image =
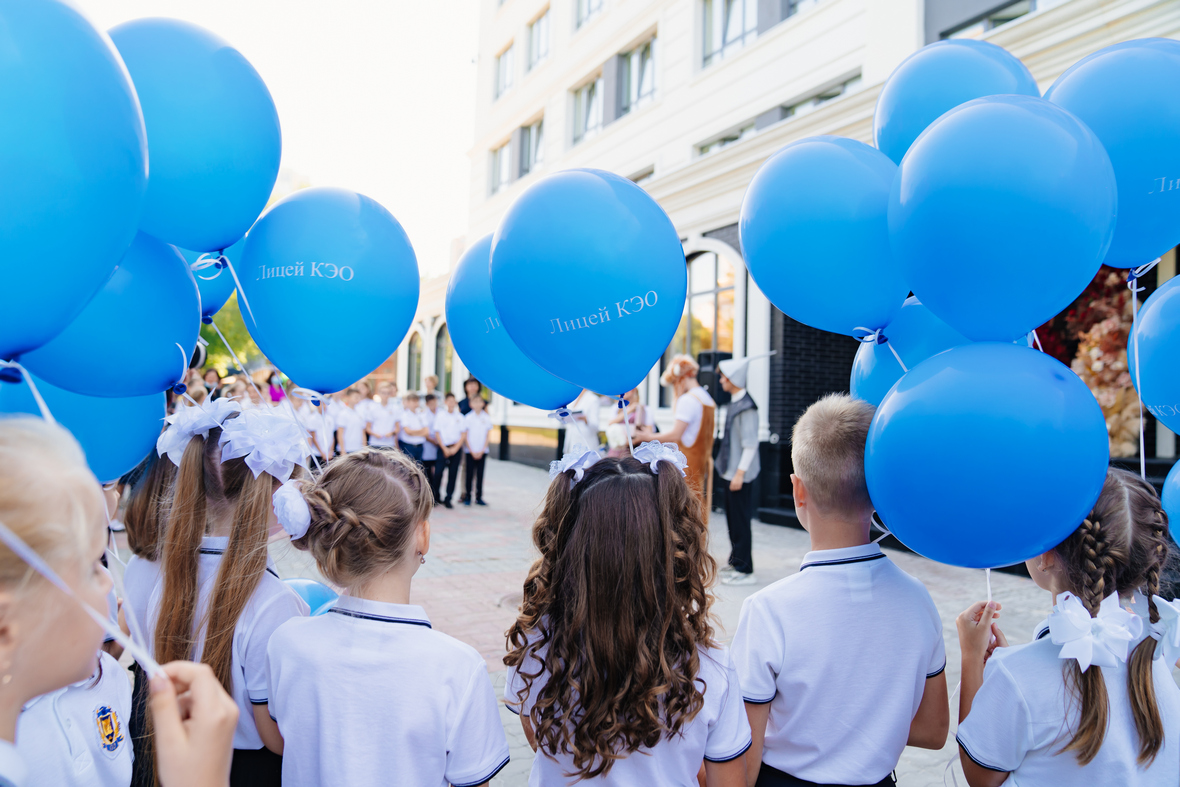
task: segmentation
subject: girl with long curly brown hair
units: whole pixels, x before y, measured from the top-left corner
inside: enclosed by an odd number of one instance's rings
[[[1090,516],[1057,547],[1025,563],[1036,585],[1053,593],[1055,609],[1032,643],[1011,648],[993,621],[999,605],[978,602],[958,617],[963,658],[963,677],[958,734],[961,764],[971,787],[995,787],[1011,777],[1018,784],[1068,784],[1175,785],[1180,782],[1180,690],[1171,676],[1180,619],[1180,605],[1157,596],[1160,572],[1168,560],[1167,518],[1152,487],[1134,475],[1112,468]],[[1127,609],[1121,607],[1120,592],[1128,596]]]
[[[700,505],[682,476],[683,454],[648,443],[630,457],[578,462],[555,476],[532,534],[540,556],[526,579],[520,616],[508,633],[506,702],[519,715],[526,735],[536,752],[529,785],[596,784],[696,785],[702,762],[709,787],[745,785],[745,753],[752,741],[734,666],[727,649],[716,644],[710,620],[715,563],[707,549],[707,527]]]

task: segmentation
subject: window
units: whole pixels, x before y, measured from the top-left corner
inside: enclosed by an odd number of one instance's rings
[[[573,0],[576,4],[576,27],[580,28],[595,15],[602,10],[603,0]]]
[[[543,162],[543,118],[535,123],[522,128],[520,140],[521,146],[520,173],[521,177],[533,171]]]
[[[805,100],[783,107],[783,118],[806,115],[828,102],[838,97],[858,90],[862,85],[862,77],[858,75],[851,79],[827,89]]]
[[[1035,0],[1020,0],[993,11],[981,18],[959,28],[943,34],[942,38],[969,38],[976,39],[981,38],[986,32],[1025,15],[1036,9],[1038,4]]]
[[[655,93],[655,61],[656,39],[654,38],[622,56],[620,79],[621,113],[625,114],[635,108],[651,100]]]
[[[755,123],[751,122],[742,127],[708,143],[701,145],[699,149],[700,155],[704,156],[722,149],[752,136],[756,130]]]
[[[654,166],[651,166],[629,177],[629,179],[637,185],[643,186],[654,178]]]
[[[703,0],[703,64],[707,66],[753,41],[757,34],[757,10],[758,0]]]
[[[549,13],[548,8],[544,13],[530,24],[528,28],[528,69],[530,70],[549,55]]]
[[[416,332],[411,335],[408,343],[407,364],[407,391],[417,391],[421,388],[422,378],[422,339],[420,334]]]
[[[674,354],[685,353],[699,362],[701,352],[733,352],[734,306],[734,291],[735,273],[732,263],[715,253],[707,252],[694,256],[689,262],[689,292],[684,315],[671,343],[665,353],[661,368],[665,367]],[[660,406],[670,406],[670,390],[661,386]]]
[[[435,365],[434,374],[439,378],[438,391],[444,395],[452,390],[452,381],[453,353],[447,325],[443,325],[437,333],[435,343]]]
[[[511,88],[513,83],[514,59],[514,45],[511,45],[496,57],[496,70],[495,97],[498,98]]]
[[[506,188],[511,181],[510,160],[511,147],[510,142],[491,152],[491,184],[490,193],[494,195]]]
[[[816,5],[819,0],[783,0],[783,11],[782,15],[784,19],[802,11],[806,10]]]
[[[575,144],[595,134],[600,130],[602,125],[603,91],[603,81],[600,77],[578,89],[574,93],[574,117],[573,140]]]

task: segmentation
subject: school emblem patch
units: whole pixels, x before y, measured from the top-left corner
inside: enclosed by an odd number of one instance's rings
[[[95,719],[100,745],[104,751],[112,754],[117,751],[124,738],[119,718],[116,712],[108,706],[100,705],[94,711]]]

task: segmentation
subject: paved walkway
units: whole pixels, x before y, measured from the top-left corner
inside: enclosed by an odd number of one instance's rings
[[[524,578],[534,557],[530,535],[532,522],[548,483],[547,473],[537,468],[489,460],[486,475],[487,508],[457,506],[452,511],[439,507],[432,518],[432,548],[413,585],[413,601],[425,607],[435,627],[472,645],[484,655],[498,692],[504,683],[504,633],[514,619]],[[720,622],[718,637],[725,642],[731,639],[743,599],[760,588],[796,571],[809,546],[807,534],[797,529],[754,523],[754,552],[758,585],[739,588],[717,586],[714,610]],[[942,617],[948,657],[948,686],[953,691],[959,679],[959,655],[953,619],[963,608],[985,596],[984,574],[980,571],[944,566],[909,553],[890,551],[890,557],[903,569],[922,580],[930,590]],[[1012,644],[1029,641],[1033,628],[1048,612],[1049,598],[1028,579],[992,572],[993,596],[1003,604],[1002,624]],[[957,755],[953,726],[946,745],[940,752],[907,748],[896,771],[901,787],[933,787],[943,784],[945,765]],[[492,783],[496,787],[526,785],[533,755],[521,731],[518,718],[503,707],[501,712],[512,751],[512,761]],[[275,555],[284,576],[318,576],[308,557],[287,545],[275,546]],[[729,552],[724,517],[714,513],[711,524],[712,552],[723,563]],[[954,767],[960,784],[965,782],[956,763]]]

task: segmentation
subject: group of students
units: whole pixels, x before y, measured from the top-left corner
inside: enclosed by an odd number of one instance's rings
[[[864,481],[863,454],[873,406],[834,394],[809,407],[791,435],[795,509],[812,542],[799,571],[747,598],[730,647],[718,643],[711,615],[716,574],[704,508],[685,479],[685,456],[671,443],[647,442],[622,458],[581,451],[558,461],[531,536],[539,555],[525,580],[519,616],[508,631],[504,698],[535,752],[530,785],[887,785],[906,745],[939,750],[946,742],[950,716],[941,621],[928,591],[868,540],[873,507]],[[413,578],[430,551],[433,494],[421,465],[406,453],[374,445],[333,458],[322,473],[305,473],[271,413],[215,403],[170,418],[156,462],[131,494],[125,520],[134,557],[127,566],[123,607],[179,682],[188,659],[204,662],[238,710],[231,740],[198,732],[196,699],[183,701],[190,733],[225,770],[203,782],[173,770],[174,718],[153,715],[155,735],[125,691],[89,695],[92,761],[130,755],[125,744],[106,751],[114,715],[129,716],[136,780],[158,767],[162,784],[305,785],[482,785],[510,759],[497,698],[480,653],[433,627],[422,607],[410,603]],[[1180,784],[1180,691],[1170,672],[1180,652],[1180,605],[1159,595],[1160,575],[1171,555],[1166,518],[1154,489],[1131,474],[1112,469],[1092,514],[1061,544],[1027,563],[1035,582],[1054,596],[1046,622],[1027,645],[1007,647],[996,602],[976,602],[957,618],[962,664],[957,741],[969,785]],[[93,674],[98,643],[81,615],[0,548],[1,602],[0,639],[5,676],[0,682],[0,737],[17,744],[0,750],[0,784],[24,759],[74,761],[80,756],[65,729],[30,743],[13,718],[36,697]],[[99,604],[108,586],[98,562],[102,530],[63,527],[70,506],[90,512],[98,489],[68,434],[20,419],[0,422],[0,517],[56,566],[73,566],[80,592]],[[285,533],[343,593],[327,613],[315,617],[269,566],[265,545]],[[132,695],[147,694],[140,672]],[[55,666],[56,682],[37,678]]]

